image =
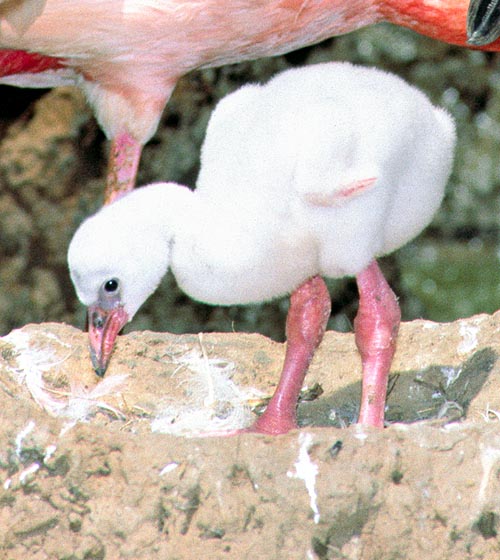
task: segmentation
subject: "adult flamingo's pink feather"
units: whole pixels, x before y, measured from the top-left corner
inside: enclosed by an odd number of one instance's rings
[[[142,147],[154,134],[163,110],[179,78],[191,70],[280,54],[378,22],[392,22],[449,43],[466,46],[467,0],[109,0],[0,0],[0,82],[29,87],[50,87],[70,83],[79,85],[84,91],[107,137],[112,140],[106,198],[108,202],[133,187]],[[488,50],[500,50],[500,41],[496,41]]]

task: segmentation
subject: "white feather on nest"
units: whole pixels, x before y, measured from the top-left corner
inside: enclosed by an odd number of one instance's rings
[[[9,371],[20,384],[25,385],[38,405],[52,416],[67,418],[74,422],[81,421],[87,421],[99,410],[110,412],[120,418],[124,418],[123,414],[103,401],[102,398],[117,391],[122,388],[128,375],[116,375],[107,377],[90,390],[70,381],[70,391],[55,390],[47,386],[42,375],[67,359],[57,359],[53,350],[49,344],[44,346],[33,342],[28,333],[18,329],[13,331],[1,339],[12,345],[17,353],[16,357],[17,367],[8,367]],[[71,354],[71,347],[51,333],[45,333],[46,338],[68,348],[68,358]]]
[[[185,403],[181,404],[177,401],[173,401],[167,404],[151,423],[152,431],[174,435],[194,436],[240,429],[250,425],[253,419],[250,406],[252,400],[261,398],[263,394],[254,388],[242,389],[231,380],[235,370],[235,365],[231,362],[217,358],[209,358],[206,352],[200,335],[200,349],[193,349],[173,361],[181,367],[187,367],[193,374],[189,380],[188,397]]]
[[[200,348],[193,348],[179,357],[171,358],[178,368],[186,368],[192,374],[184,381],[186,398],[182,400],[171,398],[162,399],[163,406],[158,407],[159,411],[151,422],[151,431],[175,435],[192,436],[235,430],[248,426],[252,422],[251,401],[261,401],[263,393],[253,388],[240,388],[231,380],[235,370],[235,364],[226,360],[208,357],[200,334]],[[71,345],[49,332],[43,334],[47,340],[45,344],[22,329],[18,329],[3,337],[3,341],[13,346],[15,353],[16,366],[7,366],[8,371],[19,384],[26,386],[36,403],[51,416],[69,419],[63,432],[80,422],[87,422],[99,411],[107,412],[122,420],[126,419],[125,415],[119,410],[105,402],[105,398],[125,389],[128,374],[107,376],[91,389],[69,379],[69,389],[52,388],[43,375],[61,364],[71,355]],[[66,348],[67,356],[60,358],[57,354],[55,345]]]

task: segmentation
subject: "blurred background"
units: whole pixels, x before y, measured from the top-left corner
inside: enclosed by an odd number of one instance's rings
[[[454,170],[443,206],[429,228],[413,242],[380,263],[400,300],[404,321],[422,317],[442,322],[500,309],[500,65],[496,54],[469,51],[440,43],[385,23],[279,57],[195,72],[180,81],[165,112],[157,134],[145,147],[139,175],[139,185],[165,179],[194,186],[199,166],[199,151],[211,110],[219,99],[248,81],[265,81],[277,72],[293,66],[339,60],[374,66],[396,73],[427,93],[434,102],[446,108],[457,120],[458,142]],[[69,88],[47,91],[0,87],[0,336],[29,322],[58,321],[85,328],[85,312],[74,295],[66,264],[66,249],[77,225],[102,204],[107,144],[80,92]],[[215,308],[191,301],[177,287],[169,275],[126,330],[147,329],[172,332],[227,331],[260,332],[277,340],[283,340],[287,298],[258,306]],[[332,299],[332,315],[328,328],[349,332],[358,305],[355,281],[347,279],[329,282]]]

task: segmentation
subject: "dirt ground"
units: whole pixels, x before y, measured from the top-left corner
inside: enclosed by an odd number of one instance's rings
[[[491,559],[500,557],[498,532],[500,515],[500,363],[500,313],[445,324],[417,321],[403,324],[393,370],[385,430],[369,430],[353,424],[359,400],[360,365],[352,334],[328,333],[312,364],[299,410],[301,429],[276,438],[246,433],[230,437],[203,437],[208,433],[247,425],[263,407],[277,381],[284,347],[259,335],[217,334],[199,336],[136,332],[121,337],[106,376],[100,381],[91,370],[85,333],[60,323],[29,325],[0,339],[0,559],[190,559],[194,558],[347,559]]]

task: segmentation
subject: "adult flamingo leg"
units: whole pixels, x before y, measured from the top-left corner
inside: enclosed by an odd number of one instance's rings
[[[360,412],[358,422],[364,425],[378,427],[384,427],[384,413],[389,372],[396,346],[396,342],[401,316],[400,309],[395,295],[385,279],[377,263],[374,261],[356,277],[360,298],[358,313],[354,322],[356,343],[362,359],[362,390]]]
[[[299,395],[308,367],[316,349],[322,340],[330,314],[331,304],[329,293],[324,281],[318,276],[314,276],[305,282],[292,293],[286,326],[287,345],[284,364],[279,383],[272,398],[264,412],[249,430],[251,431],[267,433],[275,435],[285,433],[297,427],[296,414],[296,408]]]
[[[110,204],[133,189],[135,185],[138,168],[143,146],[134,137],[127,133],[121,133],[111,140],[106,185],[104,196],[104,204]]]

